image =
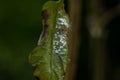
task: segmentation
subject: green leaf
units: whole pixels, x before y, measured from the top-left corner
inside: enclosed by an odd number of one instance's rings
[[[36,67],[35,71],[34,72],[34,76],[39,80],[64,80],[64,78],[66,71],[68,47],[68,34],[70,27],[69,18],[64,9],[64,7],[63,0],[59,0],[61,1],[49,1],[44,4],[42,13],[43,21],[43,32],[41,34],[40,38],[38,42],[38,46],[30,53],[29,57],[29,61],[32,65]]]

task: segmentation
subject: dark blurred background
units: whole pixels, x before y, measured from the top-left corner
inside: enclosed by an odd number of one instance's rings
[[[82,0],[82,6],[81,4],[82,9],[81,12],[82,12],[81,16],[82,16],[81,21],[81,23],[82,21],[80,30],[81,38],[81,43],[79,51],[79,56],[77,74],[75,74],[79,77],[76,79],[81,80],[120,80],[120,41],[120,0]]]
[[[34,69],[32,68],[31,64],[28,63],[28,56],[31,51],[36,45],[42,28],[41,21],[41,11],[43,4],[48,0],[0,0],[0,80],[35,80],[32,74],[33,74]],[[102,67],[106,67],[105,70],[105,76],[106,76],[105,80],[120,80],[120,46],[119,48],[120,42],[120,28],[119,30],[120,24],[120,15],[118,14],[108,22],[105,29],[105,32],[107,32],[107,35],[105,44],[106,48],[106,52],[104,56],[108,56],[104,58],[105,62],[106,66],[102,65]],[[89,3],[93,1],[94,3],[94,0],[82,0],[82,6],[81,4],[82,9],[81,14],[83,15],[76,15],[76,17],[78,16],[82,16],[81,21],[82,22],[81,27],[81,35],[82,41],[80,47],[80,53],[78,62],[78,73],[77,71],[78,80],[84,79],[85,80],[96,80],[91,77],[95,70],[92,68],[96,67],[96,63],[94,63],[91,58],[95,57],[95,54],[91,54],[90,49],[91,43],[89,37],[90,39],[88,24],[86,21],[89,14]],[[103,13],[110,10],[111,9],[119,4],[120,6],[120,0],[101,0],[102,7],[103,9]],[[93,59],[94,60],[99,63],[99,60],[102,60],[102,56],[101,59]],[[68,10],[67,8],[68,4],[65,5],[66,9]],[[98,69],[100,68],[95,68]]]
[[[47,0],[0,0],[0,80],[35,80],[32,75],[33,74],[33,70],[32,66],[28,63],[28,56],[29,54],[36,45],[37,43],[37,41],[41,32],[41,11],[43,3]]]

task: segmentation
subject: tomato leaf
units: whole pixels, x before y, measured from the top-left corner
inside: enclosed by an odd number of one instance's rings
[[[49,1],[44,4],[42,13],[43,21],[42,19],[43,27],[43,32],[41,34],[40,38],[38,42],[38,46],[30,53],[29,58],[29,62],[36,68],[34,72],[34,76],[39,80],[64,80],[64,78],[66,71],[68,47],[68,33],[70,29],[70,27],[69,18],[64,9],[64,7],[63,0],[59,0],[61,1]]]

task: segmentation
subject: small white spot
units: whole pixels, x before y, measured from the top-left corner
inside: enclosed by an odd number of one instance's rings
[[[60,48],[63,48],[63,46],[60,46]]]
[[[62,50],[58,49],[59,52]]]
[[[58,50],[55,50],[55,53],[59,53]]]
[[[53,46],[54,49],[56,49],[56,46]]]
[[[67,51],[67,49],[63,49],[63,51]]]
[[[60,34],[58,31],[57,34]]]

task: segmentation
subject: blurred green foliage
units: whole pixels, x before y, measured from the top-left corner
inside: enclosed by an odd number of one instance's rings
[[[42,25],[41,24],[41,11],[43,4],[47,1],[45,0],[0,0],[0,80],[34,80],[34,77],[32,76],[33,72],[33,68],[32,67],[28,62],[28,56],[32,49],[36,46],[39,35],[41,32]]]

